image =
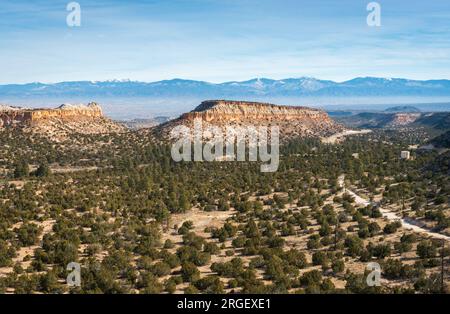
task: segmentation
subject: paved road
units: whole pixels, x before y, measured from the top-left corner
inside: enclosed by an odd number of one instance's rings
[[[418,221],[411,218],[405,218],[399,217],[396,213],[386,209],[379,207],[379,209],[383,216],[384,217],[391,221],[400,221],[403,228],[411,230],[415,232],[427,234],[428,236],[439,239],[444,239],[450,242],[450,236],[431,231],[423,226]],[[363,198],[354,192],[346,188],[346,192],[355,198],[355,203],[365,206],[369,205],[371,202]],[[338,179],[338,184],[342,187],[344,187],[344,180],[345,176],[341,175]]]

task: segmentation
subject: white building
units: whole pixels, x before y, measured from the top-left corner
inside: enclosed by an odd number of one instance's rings
[[[406,160],[410,159],[410,151],[401,151],[400,157],[402,158],[400,159],[408,159]]]

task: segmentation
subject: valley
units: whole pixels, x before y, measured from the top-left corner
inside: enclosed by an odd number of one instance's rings
[[[448,264],[450,228],[448,143],[445,132],[435,122],[446,118],[423,115],[421,125],[412,123],[398,125],[394,128],[380,127],[363,130],[334,121],[324,111],[305,107],[289,107],[258,103],[219,100],[205,102],[180,117],[149,128],[128,128],[101,115],[90,117],[78,112],[75,118],[58,116],[30,122],[5,118],[12,114],[2,112],[5,123],[0,131],[0,293],[388,293],[430,293],[449,292],[450,274],[444,271],[444,286],[440,285],[442,258]],[[170,152],[172,140],[166,136],[173,127],[182,124],[190,125],[194,117],[220,128],[232,125],[279,125],[281,134],[280,165],[274,173],[260,173],[260,161],[174,162]],[[66,284],[67,266],[71,261],[81,264],[81,287],[70,287]],[[379,263],[381,270],[381,285],[367,286],[366,281],[369,262]],[[401,159],[400,151],[410,151],[410,159]],[[441,149],[419,149],[430,143]]]

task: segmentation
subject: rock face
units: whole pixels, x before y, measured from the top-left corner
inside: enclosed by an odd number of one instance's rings
[[[66,137],[69,133],[92,134],[99,134],[115,132],[123,130],[123,126],[119,125],[104,117],[100,106],[94,102],[87,105],[75,105],[65,104],[53,109],[31,109],[10,107],[4,106],[0,107],[0,128],[5,127],[18,127],[37,132],[52,138],[57,138]]]
[[[339,121],[343,123],[348,127],[365,128],[398,128],[407,127],[415,123],[427,114],[423,113],[410,113],[406,112],[402,113],[369,112],[360,113],[346,117],[338,118]]]
[[[161,126],[161,130],[166,133],[172,128],[178,125],[184,125],[190,127],[195,119],[201,119],[205,126],[211,125],[220,127],[233,126],[271,126],[275,125],[279,126],[281,138],[296,136],[304,137],[319,136],[327,136],[344,130],[343,126],[337,123],[329,117],[327,113],[318,109],[303,107],[283,106],[264,103],[240,101],[216,100],[203,101],[197,108],[192,111],[184,114],[179,118]]]
[[[416,121],[421,115],[421,113],[395,113],[393,117],[391,123],[390,121],[390,126],[398,127],[399,126],[404,126],[412,123]]]
[[[58,120],[62,122],[69,122],[79,120],[94,120],[103,118],[101,107],[95,103],[90,103],[87,105],[72,105],[66,104],[54,109],[27,109],[8,107],[3,108],[3,110],[0,109],[0,127],[3,126],[25,125],[29,126],[38,125],[46,122],[50,120]]]

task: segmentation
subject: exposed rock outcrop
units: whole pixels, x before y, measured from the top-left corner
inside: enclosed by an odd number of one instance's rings
[[[396,113],[395,115],[394,113],[392,120],[389,124],[389,126],[391,126],[395,127],[408,125],[416,121],[421,115],[421,113]]]
[[[35,132],[41,133],[47,137],[59,139],[66,137],[69,133],[90,134],[102,134],[122,131],[124,127],[114,122],[103,116],[101,107],[95,103],[90,103],[87,105],[76,105],[66,104],[62,105],[57,108],[47,109],[35,109],[19,108],[4,106],[0,107],[0,127],[18,127]]]
[[[49,120],[54,120],[56,119],[62,122],[69,122],[79,120],[94,120],[103,118],[101,107],[95,103],[90,103],[87,105],[74,105],[66,104],[54,109],[30,109],[7,107],[0,108],[0,127],[3,126],[25,125],[30,126],[37,125],[41,123],[44,123]]]
[[[178,125],[192,126],[195,119],[201,119],[205,128],[210,125],[224,128],[228,126],[271,126],[278,125],[282,139],[289,137],[312,137],[327,136],[344,130],[343,126],[337,123],[329,117],[327,113],[321,110],[307,107],[293,106],[283,106],[264,103],[240,101],[216,100],[210,100],[203,102],[191,112],[183,114],[177,119],[162,125],[158,129],[165,135],[169,134],[171,129]]]

